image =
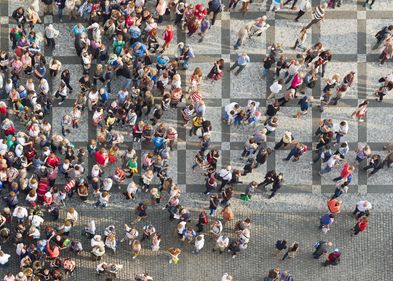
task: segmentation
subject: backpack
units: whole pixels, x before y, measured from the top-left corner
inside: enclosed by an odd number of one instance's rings
[[[207,225],[208,223],[208,219],[205,212],[203,211],[202,211],[199,216],[199,221],[203,224]]]

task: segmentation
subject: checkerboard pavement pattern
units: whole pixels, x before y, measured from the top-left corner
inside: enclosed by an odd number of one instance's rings
[[[344,140],[348,142],[352,150],[359,144],[368,143],[373,150],[386,156],[382,146],[393,139],[391,126],[393,119],[392,107],[393,99],[387,97],[382,104],[375,102],[372,94],[377,85],[378,78],[391,72],[390,61],[382,67],[378,66],[378,53],[371,50],[375,32],[391,22],[392,5],[387,1],[376,1],[372,10],[362,8],[359,1],[343,0],[344,4],[336,10],[328,10],[325,22],[313,26],[308,39],[308,45],[320,41],[333,52],[333,60],[328,65],[325,78],[337,72],[343,76],[351,70],[356,70],[356,85],[339,105],[329,108],[321,115],[315,106],[308,115],[297,121],[291,117],[297,109],[296,101],[283,108],[278,115],[280,123],[277,133],[269,137],[269,147],[279,140],[283,131],[289,130],[295,133],[295,137],[310,146],[316,142],[312,137],[321,117],[331,117],[337,122],[345,119],[350,121],[350,130]],[[202,44],[198,44],[196,38],[187,38],[184,32],[179,29],[168,53],[174,55],[177,42],[185,42],[192,45],[197,57],[191,60],[189,71],[182,72],[182,81],[185,88],[191,71],[197,66],[201,67],[206,75],[217,58],[225,58],[225,70],[235,61],[237,52],[232,47],[236,40],[239,26],[262,15],[267,15],[270,28],[259,38],[247,40],[244,50],[251,56],[251,62],[237,78],[232,73],[226,72],[223,79],[212,84],[205,80],[202,90],[207,106],[207,118],[213,123],[212,146],[221,150],[220,165],[230,164],[235,168],[242,168],[244,162],[240,160],[242,145],[253,132],[253,128],[234,128],[222,123],[223,107],[234,100],[244,106],[250,98],[259,102],[262,109],[266,104],[266,97],[273,79],[261,80],[260,73],[267,46],[275,42],[282,43],[288,58],[297,55],[289,47],[293,45],[299,31],[312,18],[309,12],[297,23],[293,22],[296,13],[285,9],[276,13],[268,12],[271,1],[256,0],[252,3],[250,11],[243,16],[238,7],[235,11],[221,13]],[[284,172],[286,180],[281,193],[332,193],[334,187],[329,178],[321,178],[318,174],[320,167],[315,164],[310,166],[311,156],[310,151],[297,163],[281,161],[287,151],[278,151],[268,159],[267,164],[243,179],[245,184],[253,180],[261,181],[266,170],[275,169]],[[177,149],[171,154],[170,174],[186,193],[203,192],[202,174],[198,172],[192,173],[190,169],[198,144],[198,138],[188,136],[188,131],[183,127],[179,110],[172,109],[164,114],[163,120],[176,128],[179,134]],[[71,22],[66,18],[60,23],[57,16],[45,15],[42,25],[37,25],[36,30],[42,32],[46,26],[52,23],[60,32],[56,49],[52,50],[42,47],[47,60],[54,56],[63,63],[63,67],[71,70],[73,84],[82,74],[80,58],[76,56],[70,36],[70,29],[77,22]],[[168,280],[169,273],[179,277],[172,280],[196,280],[192,277],[194,265],[200,262],[211,262],[211,256],[200,255],[197,262],[190,259],[180,267],[167,269],[165,257],[159,257],[162,271],[141,259],[135,262],[131,261],[128,253],[125,249],[122,255],[112,256],[114,262],[127,261],[127,270],[122,276],[122,280],[129,280],[129,273],[145,269],[156,274],[158,280]],[[372,193],[393,193],[392,172],[385,168],[369,179],[364,171],[356,172],[350,192],[363,194]],[[19,6],[28,7],[27,1],[12,1],[0,0],[0,49],[11,49],[8,37],[9,31],[15,24],[10,14]],[[269,221],[285,221],[296,222],[301,221],[304,225],[311,224],[308,218],[309,214],[289,217],[284,214],[276,214],[276,219],[271,219],[271,214],[262,214],[254,219],[262,224],[256,228],[256,233],[275,233],[261,242],[273,241],[278,233],[288,233],[288,229],[275,228],[275,224],[269,225]],[[96,137],[97,131],[90,125],[91,113],[84,113],[80,129],[72,131],[70,138],[76,146],[86,146],[88,140]],[[389,276],[381,276],[387,272],[382,263],[371,271],[364,271],[368,264],[361,260],[354,260],[346,268],[347,272],[373,280],[374,272],[382,280],[389,280]],[[61,105],[55,105],[48,118],[52,120],[54,132],[60,133],[60,116],[70,111],[76,96],[75,92]],[[350,120],[350,113],[357,104],[366,98],[370,99],[370,108],[366,122],[358,124]],[[340,274],[340,280],[354,280],[335,269],[320,276],[320,270],[313,270],[301,280],[333,280],[334,274]],[[94,266],[83,256],[79,261],[86,270],[76,274],[75,280],[97,278],[92,275]],[[365,242],[378,256],[386,256],[386,260],[391,260],[386,252],[387,247],[381,248],[378,243],[370,239]],[[252,252],[251,257],[255,263],[263,262],[263,268],[273,267],[276,263],[267,257],[261,258],[262,253]],[[242,269],[236,280],[260,280],[261,277]],[[133,142],[126,131],[121,128],[115,128],[127,138],[120,148],[125,149]],[[222,262],[228,272],[233,270],[237,263],[223,257]],[[208,280],[219,279],[218,272],[204,271]],[[139,155],[150,150],[152,146],[136,145]],[[302,273],[300,265],[303,259],[295,259],[294,272]],[[57,87],[59,78],[49,79],[52,90]],[[380,213],[378,221],[384,224],[389,216]],[[92,211],[85,217],[99,217],[101,213]],[[318,97],[321,88],[317,86],[312,94]],[[118,219],[118,213],[108,214],[107,218]],[[113,93],[118,90],[120,82],[115,82]],[[235,189],[240,192],[246,186],[238,185]],[[337,232],[337,239],[344,233],[343,229]],[[356,242],[357,250],[362,251],[361,244]],[[381,237],[385,241],[392,241],[391,237]],[[338,174],[338,168],[330,176]],[[245,259],[238,262],[247,265]],[[94,163],[88,159],[89,167]],[[255,250],[262,245],[254,245]],[[312,241],[303,241],[309,245]],[[310,264],[311,270],[316,264]],[[377,244],[372,248],[371,242]],[[324,84],[319,80],[319,86]]]
[[[266,53],[266,48],[274,42],[282,43],[287,58],[296,57],[296,52],[288,47],[293,45],[299,31],[311,18],[310,12],[305,14],[297,24],[293,20],[296,13],[285,9],[275,13],[269,12],[270,2],[255,1],[246,15],[237,10],[220,14],[216,23],[209,31],[203,43],[198,43],[196,36],[189,38],[183,31],[178,30],[168,52],[169,56],[175,54],[176,42],[185,42],[191,44],[196,55],[191,61],[189,70],[181,72],[184,89],[188,87],[188,81],[193,69],[198,65],[206,75],[215,60],[224,57],[226,70],[236,59],[237,53],[244,50],[250,55],[251,62],[238,77],[226,71],[222,80],[212,83],[205,81],[202,87],[203,96],[207,106],[207,119],[213,123],[212,146],[221,150],[221,164],[241,169],[245,163],[239,159],[243,144],[256,128],[245,127],[237,128],[227,126],[222,120],[224,105],[235,101],[244,106],[249,99],[258,101],[263,113],[272,80],[272,74],[266,81],[261,78],[262,61]],[[321,115],[315,105],[310,113],[298,120],[292,118],[298,107],[296,100],[282,108],[278,115],[280,124],[275,134],[269,137],[268,144],[271,148],[286,129],[294,132],[294,137],[311,147],[315,140],[312,136],[318,125],[320,118],[332,118],[337,123],[343,120],[349,120],[350,129],[346,138],[352,151],[360,144],[368,143],[373,150],[385,156],[387,152],[382,147],[393,138],[390,128],[393,117],[391,112],[392,100],[389,96],[381,103],[375,102],[372,94],[377,85],[378,78],[390,72],[390,62],[381,67],[377,63],[378,52],[371,50],[375,32],[390,22],[390,4],[385,1],[377,1],[373,10],[365,9],[358,3],[351,1],[344,1],[340,8],[327,11],[326,20],[321,24],[314,25],[307,41],[308,45],[321,41],[325,47],[332,49],[333,59],[328,65],[325,78],[331,77],[335,72],[345,76],[351,70],[356,71],[356,83],[348,95],[336,106],[330,107]],[[319,190],[323,193],[330,193],[334,187],[331,181],[318,175],[319,164],[310,165],[311,153],[307,153],[298,163],[284,162],[281,159],[287,151],[276,151],[269,159],[267,164],[243,179],[246,184],[251,180],[261,181],[266,170],[275,169],[285,172],[291,171],[281,192],[309,192]],[[182,124],[179,109],[171,109],[165,113],[163,119],[179,131],[179,143],[176,149],[171,155],[172,162],[170,171],[179,184],[186,187],[187,192],[200,192],[204,190],[200,180],[201,172],[188,173],[199,142],[197,137],[189,137]],[[48,61],[54,56],[63,63],[63,69],[67,68],[71,70],[72,76],[71,83],[76,85],[82,74],[80,59],[76,55],[69,32],[76,21],[70,22],[67,16],[60,23],[55,11],[54,15],[41,16],[43,23],[34,28],[39,32],[43,32],[45,27],[50,24],[60,31],[56,49],[52,50],[42,46],[43,51]],[[390,169],[384,169],[369,179],[364,171],[356,172],[350,191],[358,193],[358,186],[362,186],[362,192],[393,192]],[[232,47],[236,40],[239,26],[262,15],[267,15],[270,28],[260,37],[248,39],[244,47],[237,52]],[[2,1],[0,13],[1,48],[11,50],[8,35],[9,29],[16,25],[10,15],[18,6],[28,6],[27,1]],[[84,113],[80,129],[73,130],[69,137],[72,142],[83,145],[96,136],[96,130],[90,123],[91,113]],[[77,93],[74,91],[62,105],[55,104],[49,117],[52,121],[54,132],[61,132],[60,121],[63,114],[71,111]],[[352,121],[350,115],[355,106],[367,97],[370,101],[370,108],[367,120],[363,124]],[[128,132],[122,128],[116,128],[117,131],[125,136],[125,143],[121,145],[121,149],[125,149],[133,142]],[[312,94],[318,98],[324,82],[320,78]],[[52,91],[58,87],[60,77],[48,78]],[[149,150],[152,146],[135,144],[139,154]],[[115,81],[113,93],[116,93],[120,86],[120,81]],[[331,172],[330,177],[338,173],[338,169]],[[243,185],[238,185],[237,190],[245,189]],[[321,186],[317,190],[313,186]]]

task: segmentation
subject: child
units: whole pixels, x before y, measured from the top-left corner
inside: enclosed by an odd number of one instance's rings
[[[199,253],[199,251],[203,248],[205,243],[204,234],[201,234],[196,237],[194,245],[195,249],[196,250],[191,253]]]

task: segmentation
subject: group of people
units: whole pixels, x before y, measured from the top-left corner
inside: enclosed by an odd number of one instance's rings
[[[319,42],[308,48],[303,45],[312,25],[324,20],[327,4],[318,5],[312,10],[313,20],[301,30],[293,48],[301,51],[295,59],[288,60],[280,43],[269,45],[261,70],[262,79],[275,78],[266,97],[266,112],[260,108],[260,101],[250,100],[244,105],[233,102],[225,106],[224,121],[228,126],[250,126],[255,132],[245,143],[240,159],[245,160],[243,170],[233,169],[230,165],[218,166],[221,151],[211,147],[212,122],[207,118],[207,109],[201,87],[203,83],[221,80],[225,74],[224,59],[217,59],[207,74],[196,66],[187,81],[182,81],[182,71],[187,70],[195,54],[191,45],[180,42],[175,46],[176,54],[172,57],[168,51],[177,29],[185,30],[190,37],[197,33],[201,44],[225,5],[219,0],[209,0],[207,6],[176,1],[158,0],[154,7],[144,1],[113,1],[43,0],[44,12],[38,0],[31,0],[29,7],[19,7],[11,14],[17,26],[9,31],[12,51],[0,50],[0,86],[2,93],[0,104],[1,131],[0,152],[0,184],[5,205],[0,217],[0,239],[14,245],[20,262],[20,272],[7,274],[3,280],[64,280],[76,270],[76,259],[59,257],[66,249],[76,255],[88,248],[97,265],[96,274],[106,274],[108,281],[118,277],[123,265],[103,262],[107,248],[116,253],[120,244],[127,243],[135,260],[145,246],[154,252],[160,251],[161,233],[146,219],[150,206],[161,205],[171,221],[176,221],[175,231],[179,239],[191,245],[191,251],[196,254],[204,249],[206,234],[214,238],[214,252],[221,254],[228,251],[233,258],[246,249],[251,237],[251,219],[241,218],[236,220],[231,204],[235,185],[242,182],[241,177],[254,172],[277,149],[289,149],[289,155],[283,160],[296,162],[311,148],[297,140],[292,132],[286,131],[274,148],[267,147],[267,139],[279,125],[279,109],[298,98],[299,111],[295,115],[295,120],[308,113],[315,99],[320,99],[320,110],[338,103],[354,85],[355,71],[327,79],[320,97],[312,97],[312,89],[317,86],[318,74],[323,78],[328,64],[332,59],[332,52]],[[178,131],[165,121],[165,112],[178,109],[191,139],[197,139],[200,146],[191,169],[201,168],[203,173],[210,214],[202,210],[196,218],[192,218],[190,210],[181,203],[181,190],[168,172],[171,161],[171,151],[176,149]],[[68,238],[79,220],[78,210],[70,207],[60,219],[60,209],[65,207],[65,202],[75,195],[82,203],[93,197],[97,208],[104,208],[111,204],[111,190],[114,185],[124,189],[124,200],[142,201],[145,192],[150,199],[136,206],[137,217],[130,226],[126,225],[124,238],[120,238],[114,225],[107,226],[102,234],[97,233],[94,220],[84,227],[84,238]],[[324,119],[315,135],[318,139],[313,162],[323,161],[321,174],[329,172],[337,163],[345,161],[349,148],[347,142],[341,142],[349,130],[347,121],[342,119],[336,127],[331,119]],[[83,70],[82,76],[78,77],[57,58],[46,59],[42,50],[60,48],[56,42],[61,32],[49,23],[42,34],[36,28],[45,14],[53,14],[55,10],[61,23],[65,15],[79,23],[71,27],[71,36]],[[338,197],[347,191],[355,166],[347,163],[336,180],[338,184],[333,196],[328,202],[329,213],[321,218],[321,229],[330,227],[342,201]],[[272,185],[269,199],[274,197],[284,182],[284,173],[273,170],[267,172],[262,182],[251,181],[239,199],[249,201],[256,190]],[[236,50],[260,36],[270,28],[265,15],[241,26],[234,46]],[[383,160],[367,146],[357,148],[356,162],[370,161],[363,170],[373,169],[371,175],[393,162],[392,152]],[[77,92],[71,110],[60,118],[61,132],[55,132],[47,118],[54,104],[60,105],[69,99],[73,92]],[[87,147],[76,147],[70,139],[86,121],[97,129],[97,137],[89,140]],[[357,221],[353,229],[353,236],[367,229],[370,204],[361,200],[354,211]],[[239,76],[250,62],[250,57],[243,50],[228,70]],[[381,85],[375,93],[379,102],[393,87],[392,74],[380,79]],[[289,272],[274,268],[266,280],[293,280]],[[176,244],[166,250],[172,265],[178,265],[182,251]],[[369,101],[363,101],[351,115],[361,123],[366,116]],[[390,25],[377,34],[378,44],[385,42],[387,50],[392,29]],[[310,0],[300,0],[296,21],[311,7]],[[300,246],[295,241],[281,259],[294,256]],[[336,263],[340,256],[337,248],[327,258],[325,265]],[[0,251],[0,266],[10,264],[11,254]],[[143,281],[154,280],[148,273],[136,273],[135,280]],[[271,10],[278,11],[287,2],[273,0]],[[131,137],[133,145],[122,151],[121,146],[127,137]],[[242,1],[241,11],[246,14],[252,1]],[[225,229],[227,222],[236,222],[230,236]],[[320,248],[330,244],[321,240],[314,251],[328,253]],[[277,241],[276,250],[287,249],[286,241]],[[152,150],[137,157],[140,145]],[[227,9],[235,9],[238,2],[231,0]],[[225,273],[221,281],[234,280],[230,274]],[[58,86],[48,82],[55,77],[60,77]],[[59,177],[66,179],[66,184],[59,184]],[[109,175],[105,167],[115,167]],[[49,214],[51,219],[44,221],[45,214]],[[94,163],[87,167],[87,158]],[[82,239],[89,239],[89,248]],[[158,30],[162,25],[164,30],[160,35]]]

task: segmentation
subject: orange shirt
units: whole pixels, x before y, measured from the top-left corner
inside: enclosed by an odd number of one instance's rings
[[[341,205],[338,205],[338,200],[336,199],[329,199],[327,202],[327,206],[329,210],[332,214],[335,214],[340,212]]]

